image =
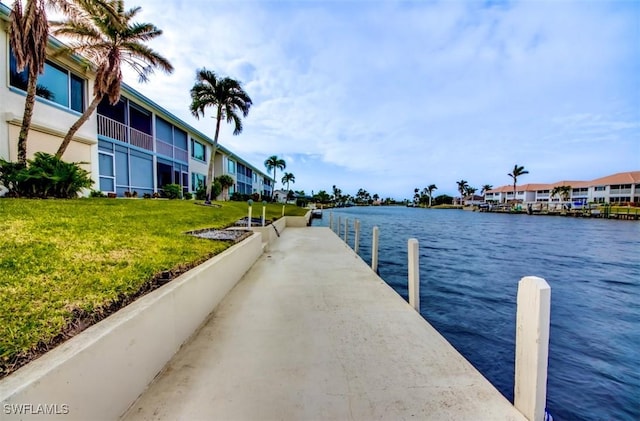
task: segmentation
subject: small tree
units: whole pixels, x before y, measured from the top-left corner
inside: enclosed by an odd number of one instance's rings
[[[216,179],[220,184],[222,188],[223,198],[224,201],[229,200],[228,194],[229,188],[233,186],[235,183],[235,181],[232,176],[231,176],[227,174],[224,174],[216,178]]]

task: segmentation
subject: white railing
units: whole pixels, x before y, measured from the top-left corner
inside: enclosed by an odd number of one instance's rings
[[[98,114],[98,134],[127,143],[128,143],[127,134],[127,126],[121,123],[104,116]]]
[[[132,128],[129,128],[130,132],[130,143],[135,146],[152,151],[153,149],[153,137],[150,135]]]
[[[174,148],[174,158],[179,161],[186,162],[188,162],[188,151],[178,148]]]
[[[167,143],[159,140],[156,140],[156,144],[157,150],[155,151],[159,154],[165,155],[165,156],[173,158],[173,145]]]

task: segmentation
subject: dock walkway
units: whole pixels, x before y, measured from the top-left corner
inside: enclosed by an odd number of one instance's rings
[[[124,416],[125,420],[380,420],[526,420],[518,411],[434,329],[381,279],[344,243],[328,228],[287,228],[223,301],[202,328],[175,356]]]

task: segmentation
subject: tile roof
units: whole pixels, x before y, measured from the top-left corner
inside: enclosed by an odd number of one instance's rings
[[[582,188],[594,186],[612,185],[619,184],[640,184],[640,171],[632,171],[630,172],[626,172],[618,173],[589,181],[564,180],[548,184],[529,184],[519,185],[516,187],[516,191],[526,191],[551,190],[557,186],[569,186],[573,188]],[[486,193],[506,193],[513,192],[513,185],[504,185],[487,191]]]

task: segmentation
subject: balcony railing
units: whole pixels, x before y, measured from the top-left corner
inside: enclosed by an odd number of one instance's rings
[[[184,162],[188,162],[188,151],[175,147],[168,143],[156,139],[156,149],[157,153],[165,156],[170,157],[178,161]]]
[[[153,137],[150,135],[132,128],[124,124],[109,118],[98,114],[98,134],[126,143],[148,150],[153,150]]]

